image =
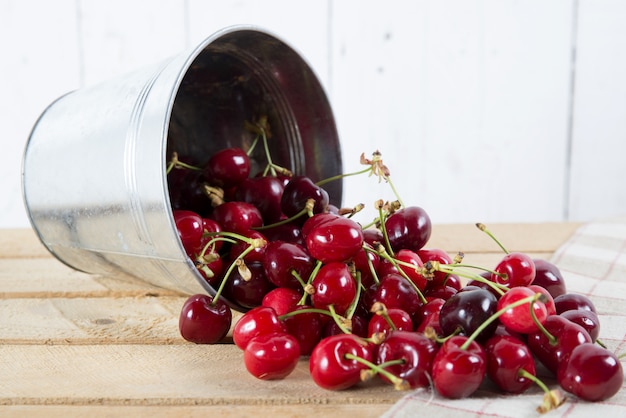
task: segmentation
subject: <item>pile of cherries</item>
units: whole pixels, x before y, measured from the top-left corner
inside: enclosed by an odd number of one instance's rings
[[[188,298],[181,310],[179,325],[181,336],[192,343],[209,344],[222,341],[232,326],[232,312],[225,299],[245,312],[233,327],[233,341],[242,351],[246,370],[259,379],[283,379],[291,373],[302,358],[308,357],[310,374],[316,385],[329,390],[343,390],[376,377],[398,389],[430,387],[445,398],[468,398],[488,379],[504,393],[518,394],[537,384],[546,394],[538,410],[543,412],[559,406],[566,398],[559,389],[551,389],[537,377],[537,361],[553,374],[562,389],[588,401],[601,401],[616,395],[625,379],[619,358],[602,344],[598,316],[591,299],[568,291],[557,266],[519,252],[508,252],[482,224],[476,224],[503,248],[503,259],[492,269],[464,264],[462,254],[451,255],[440,249],[426,247],[431,234],[431,221],[426,211],[417,206],[405,206],[399,198],[393,202],[375,201],[376,219],[364,226],[353,219],[362,206],[348,209],[333,207],[323,186],[329,179],[315,183],[310,177],[294,175],[270,161],[264,171],[252,176],[248,151],[230,147],[214,154],[203,168],[172,159],[168,173],[174,220],[184,247],[200,273],[216,291],[216,295],[198,294]],[[371,160],[361,156],[364,172],[390,183],[389,172],[377,151]]]

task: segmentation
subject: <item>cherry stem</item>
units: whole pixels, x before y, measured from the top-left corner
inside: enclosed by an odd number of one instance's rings
[[[392,264],[397,269],[399,274],[407,280],[416,292],[421,302],[425,304],[428,302],[422,292],[416,284],[409,278],[407,274],[400,266],[400,264],[407,266],[416,270],[416,266],[411,264],[400,261],[389,255],[386,251],[383,246],[380,246],[378,253],[380,257],[384,258]]]
[[[382,232],[385,243],[385,246],[389,254],[393,257],[395,256],[395,255],[391,246],[389,238],[388,233],[385,226],[385,213],[383,210],[383,205],[379,204],[378,205],[379,216],[380,228],[381,232]]]
[[[211,303],[211,306],[215,304],[221,295],[225,287],[227,280],[234,269],[243,259],[245,256],[256,248],[256,244],[252,243],[234,259],[225,273],[220,285],[215,294]]]
[[[479,334],[498,318],[509,310],[523,305],[525,304],[529,304],[530,311],[536,324],[540,325],[534,314],[532,306],[539,298],[543,297],[543,293],[535,293],[535,294],[518,300],[509,304],[493,314],[488,318],[478,327],[476,329],[461,346],[460,348],[464,350],[468,348],[472,341],[473,341],[477,338]]]
[[[361,273],[354,271],[352,274],[356,282],[356,287],[357,291],[354,299],[348,308],[346,312],[346,316],[349,320],[353,317],[359,304],[361,293]]]
[[[170,173],[172,169],[177,168],[183,168],[195,171],[202,171],[202,168],[191,165],[180,161],[177,152],[173,152],[172,157],[168,164],[166,168],[166,174]]]
[[[463,272],[454,268],[457,267],[461,267],[476,268],[502,276],[502,274],[480,267],[458,264],[444,264],[434,261],[429,261],[424,265],[427,270],[431,269],[450,274],[455,274],[462,277],[474,280],[489,286],[501,296],[508,290],[507,286],[496,283],[477,274]]]
[[[388,311],[384,303],[380,302],[375,302],[372,306],[370,310],[370,312],[374,313],[375,315],[382,316],[390,327],[390,329],[394,331],[397,330],[397,326],[395,324],[391,319],[388,313]]]
[[[380,281],[378,277],[378,273],[377,273],[372,261],[369,256],[366,256],[369,269],[375,283],[379,285]],[[364,244],[363,248],[366,252],[372,252],[376,254],[378,254],[375,250]]]
[[[319,271],[323,264],[322,262],[318,260],[315,266],[310,274],[306,284],[304,286],[304,290],[305,290],[302,297],[298,303],[298,305],[302,305],[306,303],[306,300],[309,295],[307,292],[307,287],[312,286],[312,282],[315,277]]]
[[[317,308],[305,308],[303,309],[296,309],[279,316],[279,320],[280,318],[282,320],[299,314],[314,313],[320,314],[328,316],[333,317],[332,313],[328,310],[321,309]]]
[[[327,305],[333,319],[342,332],[346,334],[351,334],[352,332],[352,326],[348,329],[345,324],[347,318],[345,318],[337,314],[335,310],[333,305]],[[351,320],[347,319],[349,320],[351,324]]]
[[[339,180],[347,177],[354,176],[370,172],[371,171],[371,167],[366,168],[366,169],[350,173],[344,174],[335,175],[319,181],[315,183],[316,185],[321,187],[322,186],[333,181]]]
[[[533,374],[522,368],[518,370],[518,376],[521,377],[525,378],[532,381],[540,387],[545,393],[549,393],[551,391],[550,390],[538,377]]]
[[[394,375],[381,366],[362,358],[355,355],[351,353],[345,353],[344,358],[355,361],[364,365],[376,373],[383,375],[393,384],[396,390],[407,390],[410,388],[408,382]]]
[[[507,254],[509,254],[509,252],[500,242],[487,228],[484,224],[480,223],[476,223],[476,227],[480,230],[484,232],[490,237],[491,237],[498,246]]]

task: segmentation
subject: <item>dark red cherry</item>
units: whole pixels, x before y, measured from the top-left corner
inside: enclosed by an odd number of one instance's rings
[[[265,224],[272,224],[278,222],[282,216],[281,201],[284,188],[283,181],[278,178],[270,176],[263,176],[245,179],[238,185],[235,194],[235,200],[242,201],[252,204],[258,209],[261,214]]]
[[[293,289],[302,289],[304,285],[295,277],[299,277],[302,282],[306,283],[314,267],[314,260],[303,246],[282,241],[275,241],[267,244],[262,262],[268,279],[277,287],[287,287]]]
[[[384,244],[384,239],[382,231],[380,229],[371,227],[364,230],[363,231],[364,240],[375,249],[377,244]]]
[[[522,370],[532,375],[536,375],[536,368],[532,354],[526,344],[520,339],[507,335],[494,335],[483,345],[486,353],[487,363],[486,371],[489,378],[502,390],[509,393],[519,394],[524,392],[535,383],[519,372]]]
[[[282,318],[282,321],[285,325],[289,334],[296,338],[300,346],[300,354],[306,356],[310,355],[314,348],[322,337],[324,321],[319,313],[304,312],[298,313],[298,311],[303,311],[312,307],[305,305],[297,305],[291,311],[292,313]]]
[[[559,315],[583,327],[589,334],[591,338],[592,342],[596,342],[599,336],[600,332],[600,321],[596,313],[590,310],[584,309],[574,309],[568,310]]]
[[[309,199],[314,199],[313,213],[318,213],[325,212],[329,204],[329,198],[328,194],[323,188],[316,185],[309,177],[303,176],[294,176],[285,186],[281,200],[281,208],[283,213],[289,218],[294,216],[301,212],[305,207]]]
[[[543,325],[550,335],[554,336],[556,341],[551,341],[541,330],[528,335],[527,343],[532,352],[543,365],[549,370],[556,374],[559,364],[567,361],[573,349],[577,346],[591,341],[589,334],[583,327],[559,315],[552,315],[548,317]]]
[[[398,308],[403,310],[412,315],[417,311],[421,303],[418,293],[406,278],[398,274],[389,274],[381,278],[379,285],[375,287],[374,293],[371,296],[371,303],[376,302],[381,302],[389,309],[394,308]]]
[[[246,263],[247,269],[250,273],[250,277],[245,277],[241,275],[238,269],[234,269],[228,279],[223,291],[226,299],[246,309],[254,308],[261,305],[264,297],[271,290],[276,287],[267,280],[263,267],[260,263]]]
[[[566,293],[566,284],[562,274],[557,266],[550,262],[542,259],[533,259],[536,273],[532,284],[544,287],[552,296],[554,298],[563,294]]]
[[[624,380],[624,372],[620,361],[614,353],[593,343],[583,343],[572,349],[568,360],[561,363],[557,372],[557,380],[563,389],[586,401],[597,402],[607,400],[616,394],[622,387]]]
[[[196,294],[189,297],[185,302],[181,310],[179,318],[179,330],[183,338],[188,341],[200,344],[212,344],[221,341],[227,334],[230,328],[232,320],[232,313],[229,307],[220,299],[214,301],[211,296],[203,294]]]
[[[462,335],[469,336],[490,317],[497,311],[498,302],[494,295],[486,289],[474,288],[469,290],[465,289],[456,293],[456,294],[448,299],[442,307],[439,316],[439,322],[444,335],[450,335],[458,331]],[[492,335],[497,326],[497,321],[494,321],[481,332],[476,340],[480,341],[484,341]]]
[[[216,234],[222,233],[222,228],[215,220],[208,218],[202,218],[203,237],[201,241],[200,250],[202,250],[209,241],[213,240]],[[223,241],[219,240],[214,240],[212,246],[214,251],[219,252],[223,245]]]
[[[420,306],[419,308],[413,316],[414,327],[417,332],[424,332],[428,326],[433,329],[437,335],[444,335],[439,322],[441,307],[445,304],[446,300],[439,298],[434,298],[429,300],[426,304]]]
[[[370,244],[364,243],[364,248],[361,248],[352,261],[354,262],[355,268],[360,274],[361,278],[361,283],[364,288],[367,288],[375,282],[374,275],[378,268],[380,263],[380,256],[376,253],[372,251],[366,251],[365,248],[373,249]]]
[[[263,229],[263,234],[267,237],[268,241],[282,241],[303,246],[305,245],[302,235],[300,226],[294,223],[290,223],[286,224],[282,224]]]
[[[234,186],[238,184],[250,176],[250,161],[245,151],[239,148],[227,148],[219,151],[213,154],[209,160],[205,168],[204,173],[210,184],[226,188]]]
[[[387,367],[386,370],[408,382],[411,388],[426,387],[430,386],[430,378],[434,358],[438,349],[437,343],[420,333],[399,330],[391,332],[379,346],[377,353],[377,363],[380,364],[394,360],[403,360],[402,364],[395,364]],[[383,375],[383,379],[387,380]]]
[[[261,214],[257,208],[253,205],[245,202],[229,201],[231,202],[225,202],[213,209],[212,218],[221,225],[224,231],[239,233],[244,233],[252,229],[262,226],[263,222]]]
[[[568,310],[573,310],[582,309],[589,310],[597,314],[596,308],[594,304],[589,297],[582,294],[574,293],[566,293],[561,295],[554,298],[555,307],[558,315]]]
[[[351,333],[356,336],[364,338],[368,338],[368,321],[366,317],[359,315],[353,315],[349,322],[350,328]],[[332,335],[343,334],[345,331],[339,327],[335,321],[331,320],[325,323],[323,330],[323,337],[327,337]]]
[[[264,234],[255,230],[248,230],[239,232],[239,235],[251,239],[266,243],[264,245],[255,247],[243,256],[243,260],[247,263],[261,263],[264,259],[268,241]],[[231,246],[228,255],[231,260],[233,260],[249,249],[251,244],[250,244],[244,240],[236,240],[236,243]]]
[[[403,249],[408,249],[414,251],[420,250],[428,241],[430,237],[432,228],[430,217],[422,207],[410,206],[399,210],[395,212],[386,219],[385,226],[389,239],[390,244],[394,252]]]

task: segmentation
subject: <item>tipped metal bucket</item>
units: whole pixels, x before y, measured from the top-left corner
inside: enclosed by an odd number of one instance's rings
[[[32,225],[42,242],[54,256],[74,269],[97,274],[129,275],[159,287],[187,293],[215,292],[198,273],[179,240],[173,219],[166,172],[167,162],[173,152],[189,156],[201,163],[217,150],[243,144],[250,139],[243,128],[245,122],[263,116],[268,118],[272,132],[271,157],[297,174],[307,174],[315,180],[341,173],[342,167],[340,146],[332,112],[325,93],[311,68],[296,51],[272,34],[252,27],[233,27],[216,33],[192,50],[150,67],[96,86],[68,93],[51,104],[36,122],[25,149],[22,171],[24,200]],[[333,203],[340,204],[342,189],[341,181],[327,187]],[[265,164],[260,156],[256,166]]]

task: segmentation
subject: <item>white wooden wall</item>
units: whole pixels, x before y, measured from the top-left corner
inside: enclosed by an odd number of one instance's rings
[[[0,117],[2,153],[0,168],[0,227],[28,227],[21,196],[20,176],[21,156],[30,128],[46,106],[61,94],[151,64],[194,46],[217,30],[235,24],[255,24],[285,39],[309,61],[330,97],[342,141],[345,171],[359,169],[358,156],[380,149],[404,202],[424,207],[435,222],[502,222],[585,221],[626,213],[626,2],[617,0],[387,0],[263,0],[145,0],[0,0]],[[391,198],[388,189],[361,178],[346,182],[344,204],[369,203],[376,197]]]

